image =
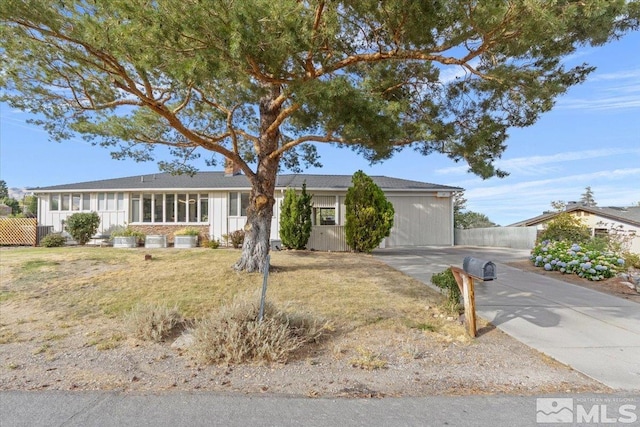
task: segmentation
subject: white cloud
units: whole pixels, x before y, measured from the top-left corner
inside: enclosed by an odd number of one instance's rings
[[[588,79],[592,82],[613,80],[620,81],[618,80],[628,79],[635,80],[640,79],[640,69],[631,69],[629,70],[621,70],[616,72],[610,73],[606,73],[598,74],[597,71]]]
[[[556,169],[548,168],[540,168],[545,165],[563,163],[565,162],[607,157],[618,155],[624,155],[633,154],[640,155],[640,148],[629,149],[611,148],[599,149],[557,153],[544,156],[530,156],[496,161],[496,166],[512,173],[519,173],[527,175],[535,174],[539,175]],[[462,174],[467,172],[468,166],[463,165],[438,169],[434,172],[441,175],[448,174]]]
[[[577,109],[601,111],[608,110],[616,110],[640,108],[640,98],[638,94],[640,91],[640,86],[638,82],[640,79],[640,68],[635,69],[627,69],[609,73],[595,74],[589,77],[587,82],[588,94],[586,97],[569,97],[559,99],[556,108],[561,109]]]
[[[551,201],[557,200],[572,201],[577,201],[584,192],[587,185],[591,185],[596,200],[600,206],[627,206],[637,203],[640,199],[640,187],[633,183],[640,182],[640,168],[627,168],[623,169],[606,170],[560,177],[516,183],[506,183],[498,185],[488,186],[474,182],[475,186],[468,186],[465,195],[468,210],[484,213],[492,220],[501,224],[506,225],[541,214],[544,210],[549,210]]]

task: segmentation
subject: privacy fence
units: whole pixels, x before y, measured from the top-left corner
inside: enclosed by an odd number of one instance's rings
[[[38,226],[36,218],[0,218],[0,246],[37,246],[41,238],[52,232],[53,227],[47,226]]]
[[[536,227],[494,227],[490,228],[455,229],[455,245],[474,246],[506,247],[517,249],[530,249],[534,247],[537,235],[537,231]]]

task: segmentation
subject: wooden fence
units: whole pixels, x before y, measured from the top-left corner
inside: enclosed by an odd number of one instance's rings
[[[2,218],[0,221],[0,246],[25,246],[23,245],[36,246],[38,243],[38,232],[37,219],[33,218]]]

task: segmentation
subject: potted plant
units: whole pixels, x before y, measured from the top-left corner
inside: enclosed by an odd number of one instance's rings
[[[192,248],[196,247],[198,243],[198,239],[200,232],[197,228],[188,227],[176,231],[174,234],[174,247],[179,248]]]
[[[129,227],[124,227],[113,230],[110,234],[110,237],[113,242],[113,247],[118,248],[134,248],[138,246],[140,242],[144,241],[145,234],[141,232],[135,230]]]

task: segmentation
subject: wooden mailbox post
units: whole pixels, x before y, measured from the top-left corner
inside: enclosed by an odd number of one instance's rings
[[[455,266],[451,266],[451,270],[457,283],[463,297],[464,305],[465,322],[467,327],[468,334],[472,337],[476,337],[477,335],[475,305],[474,282],[474,278],[460,268]]]
[[[451,266],[451,270],[463,297],[467,330],[468,334],[472,337],[477,337],[474,283],[474,278],[484,282],[497,279],[495,263],[470,257],[465,257],[462,268]]]

